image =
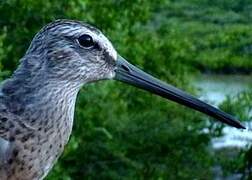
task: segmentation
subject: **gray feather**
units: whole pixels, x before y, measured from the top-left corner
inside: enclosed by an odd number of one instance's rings
[[[20,61],[20,65],[10,78],[3,82],[0,89],[0,180],[35,180],[44,178],[55,163],[62,152],[69,139],[72,129],[75,103],[77,94],[82,85],[97,80],[112,78],[115,66],[116,52],[110,42],[100,31],[93,27],[84,23],[70,20],[59,20],[44,27],[34,38],[24,57]],[[99,48],[97,49],[87,49],[80,46],[77,42],[77,38],[83,34],[89,34],[94,40]]]

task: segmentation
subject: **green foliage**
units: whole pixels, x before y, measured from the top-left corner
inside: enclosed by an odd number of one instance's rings
[[[39,0],[35,1],[29,0],[2,0],[0,4],[0,79],[5,78],[14,70],[36,32],[46,23],[59,18],[65,18],[82,20],[96,25],[109,37],[120,54],[146,70],[166,81],[193,93],[194,89],[189,85],[191,76],[199,71],[228,72],[235,72],[246,73],[251,72],[252,64],[251,58],[252,54],[251,43],[252,39],[251,16],[252,4],[250,0],[222,0],[214,2],[210,0],[167,1],[121,0],[103,0],[99,1],[85,0],[65,0],[59,1]],[[72,137],[62,157],[47,179],[80,179],[84,177],[91,179],[212,179],[212,167],[215,162],[213,155],[208,148],[211,135],[202,133],[202,129],[207,127],[205,117],[188,109],[166,101],[160,98],[121,84],[117,82],[101,82],[86,86],[79,94]],[[244,119],[247,112],[243,112],[244,105],[240,105],[237,112],[233,100],[229,99],[222,107],[230,112],[237,113]]]
[[[216,152],[215,153],[215,163],[220,165],[223,169],[225,175],[240,174],[242,175],[242,179],[251,179],[251,174],[252,174],[251,170],[252,164],[252,147],[247,146],[245,149],[233,148],[222,149]],[[252,106],[252,91],[247,91],[249,92],[243,92],[234,97],[228,97],[226,101],[222,103],[221,108],[230,113],[230,114],[234,114],[240,119],[246,121],[251,122],[252,118],[251,112]],[[251,127],[249,126],[248,125],[249,131],[251,131]]]
[[[251,72],[252,63],[250,59],[252,55],[251,51],[252,31],[251,20],[250,22],[252,2],[250,1],[207,1],[209,0],[201,1],[184,1],[180,0],[171,2],[159,9],[155,24],[159,24],[161,27],[161,32],[167,36],[163,39],[169,39],[168,43],[175,48],[173,54],[179,60],[202,71],[208,71],[232,73],[234,72],[247,73]]]

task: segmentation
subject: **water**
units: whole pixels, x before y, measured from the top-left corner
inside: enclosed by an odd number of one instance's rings
[[[194,82],[195,87],[199,89],[200,91],[199,95],[202,100],[204,100],[208,101],[212,104],[217,105],[224,101],[227,96],[233,96],[243,91],[249,90],[252,86],[252,75],[211,75],[208,74],[204,75],[204,74],[197,77]]]
[[[252,75],[200,75],[195,79],[194,83],[195,87],[200,90],[199,96],[200,94],[200,99],[204,100],[216,106],[225,100],[226,96],[234,96],[243,91],[249,90],[252,86]],[[212,147],[215,149],[227,148],[232,147],[242,148],[246,148],[252,145],[252,130],[239,130],[228,126],[225,126],[223,130],[223,137],[213,138],[212,141]],[[251,129],[252,125],[252,122],[247,122],[242,124]]]

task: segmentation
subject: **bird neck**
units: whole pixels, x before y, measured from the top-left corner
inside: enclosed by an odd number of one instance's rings
[[[68,121],[67,116],[72,121],[74,113],[74,108],[77,95],[81,85],[66,81],[55,81],[44,76],[37,74],[37,76],[31,77],[14,76],[10,79],[6,81],[3,86],[2,90],[6,97],[6,102],[12,112],[20,116],[27,116],[28,123],[32,126],[56,126],[63,121]],[[69,126],[71,126],[72,122],[69,122]]]
[[[14,76],[3,84],[2,89],[2,95],[0,95],[0,101],[2,96],[5,105],[8,106],[7,110],[15,115],[12,117],[17,117],[17,121],[20,119],[25,127],[23,132],[23,138],[27,134],[33,133],[29,140],[22,144],[17,146],[21,149],[29,148],[18,153],[23,157],[28,156],[36,157],[36,163],[38,164],[33,170],[34,172],[39,173],[39,176],[46,175],[52,167],[63,150],[69,139],[72,129],[75,103],[77,94],[80,88],[80,85],[61,81],[54,81],[44,77],[37,76],[32,78],[28,76],[25,78],[19,78]],[[27,161],[24,166],[28,169],[34,162]],[[30,146],[26,147],[26,143],[30,143],[34,143]],[[16,141],[22,141],[22,137],[20,140],[16,136]]]

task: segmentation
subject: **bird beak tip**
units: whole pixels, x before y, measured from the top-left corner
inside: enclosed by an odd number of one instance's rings
[[[181,104],[193,109],[201,112],[215,118],[216,119],[231,126],[235,127],[239,129],[247,129],[243,125],[232,116],[198,99],[175,87],[165,83],[155,78],[139,69],[128,62],[122,57],[118,55],[117,60],[117,68],[115,72],[116,73],[114,79],[115,79],[142,89],[146,90],[150,92]]]

